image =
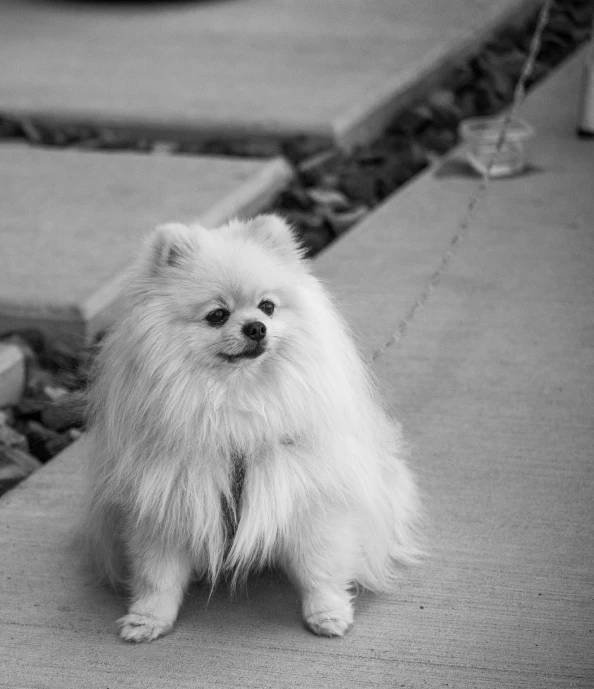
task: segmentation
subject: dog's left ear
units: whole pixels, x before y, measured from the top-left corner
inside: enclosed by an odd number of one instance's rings
[[[302,256],[303,250],[290,226],[282,217],[272,214],[264,214],[255,217],[247,222],[243,228],[248,237],[257,241],[269,249],[281,255],[283,258],[291,260],[299,260]]]

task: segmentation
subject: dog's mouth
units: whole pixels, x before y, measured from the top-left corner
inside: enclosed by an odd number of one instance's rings
[[[266,347],[259,345],[253,348],[248,349],[236,354],[219,353],[219,357],[225,361],[229,363],[233,363],[237,361],[243,360],[256,359],[267,351]]]

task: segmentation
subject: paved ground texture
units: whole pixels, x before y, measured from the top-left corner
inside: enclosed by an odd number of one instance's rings
[[[53,336],[89,335],[101,327],[122,279],[122,273],[132,260],[143,237],[161,222],[201,220],[208,226],[216,226],[237,214],[253,214],[266,206],[287,181],[291,172],[282,160],[264,161],[211,157],[158,155],[49,149],[5,144],[0,146],[0,197],[2,205],[0,224],[2,267],[0,274],[0,332],[13,327],[38,326]]]
[[[398,96],[416,84],[425,73],[444,66],[444,60],[472,45],[506,17],[540,4],[540,0],[380,0],[368,2],[357,0],[247,0],[211,2],[136,3],[131,7],[90,3],[48,3],[29,0],[0,0],[0,112],[53,115],[73,119],[156,129],[179,138],[185,133],[224,131],[277,134],[305,133],[326,138],[348,139],[359,134]]]
[[[0,596],[0,687],[155,687],[421,687],[561,689],[593,687],[594,485],[592,472],[594,341],[592,310],[594,171],[593,145],[574,138],[580,60],[566,66],[531,97],[524,113],[538,130],[531,154],[536,170],[517,179],[495,181],[429,297],[410,321],[404,337],[377,358],[374,367],[404,421],[426,495],[429,558],[423,566],[404,574],[401,585],[390,595],[359,597],[356,627],[342,640],[318,639],[301,627],[297,601],[292,591],[272,574],[249,587],[249,596],[230,603],[222,591],[207,604],[205,591],[195,591],[187,601],[175,632],[151,645],[129,646],[117,640],[113,620],[124,611],[124,599],[92,584],[71,543],[81,485],[81,444],[74,446],[0,500],[0,550],[2,557]],[[368,353],[388,342],[448,250],[478,181],[441,172],[418,179],[318,260],[318,269],[340,292],[355,325],[364,333]]]

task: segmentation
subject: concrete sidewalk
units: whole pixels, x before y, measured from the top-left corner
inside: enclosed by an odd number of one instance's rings
[[[543,0],[375,0],[366,3],[359,0],[251,0],[207,2],[112,3],[48,3],[25,0],[0,0],[0,112],[50,117],[72,122],[99,123],[176,139],[220,134],[256,137],[286,137],[304,134],[325,144],[334,139],[348,145],[378,129],[400,99],[429,75],[444,68],[449,60],[476,46],[501,23],[535,9]]]
[[[173,634],[150,645],[130,646],[118,641],[113,622],[124,610],[124,599],[93,585],[71,545],[81,487],[81,444],[75,445],[0,500],[0,547],[3,579],[0,588],[0,687],[136,687],[144,689],[170,687],[421,687],[558,689],[593,686],[594,484],[592,471],[594,342],[593,291],[594,149],[574,136],[579,69],[577,58],[532,94],[523,112],[537,129],[531,156],[537,171],[515,179],[495,181],[430,297],[410,322],[404,339],[384,352],[373,365],[405,425],[426,496],[430,558],[422,567],[405,573],[399,587],[391,595],[359,597],[355,628],[342,640],[319,639],[302,629],[296,595],[272,574],[249,586],[249,596],[231,603],[221,591],[206,605],[206,592],[197,590],[189,597]],[[428,171],[317,260],[318,271],[339,291],[369,354],[390,340],[449,248],[478,180]]]

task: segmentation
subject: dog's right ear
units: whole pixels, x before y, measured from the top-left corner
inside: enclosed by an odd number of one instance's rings
[[[157,228],[150,239],[150,246],[149,251],[151,270],[152,274],[158,274],[170,267],[179,267],[192,255],[196,247],[191,235],[192,231],[189,227],[180,223],[168,223]]]

